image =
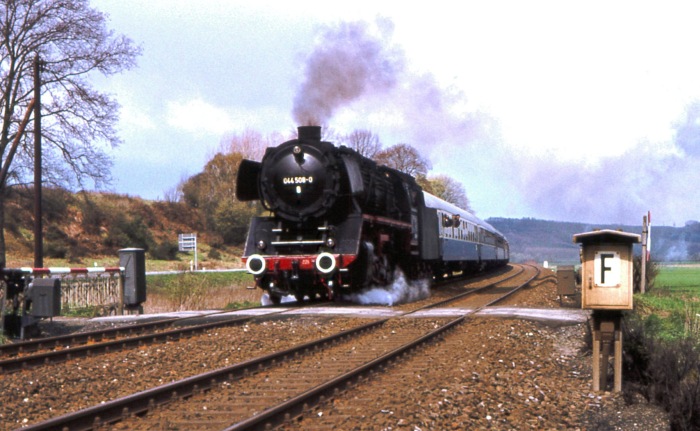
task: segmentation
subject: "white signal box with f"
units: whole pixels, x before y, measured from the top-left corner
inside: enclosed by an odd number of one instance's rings
[[[582,309],[623,310],[633,308],[633,255],[632,248],[634,243],[640,243],[640,235],[613,230],[597,230],[595,231],[573,235],[573,242],[582,244],[581,257],[581,279]]]

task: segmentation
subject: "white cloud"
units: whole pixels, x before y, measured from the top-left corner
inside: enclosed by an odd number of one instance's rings
[[[234,121],[230,114],[224,109],[213,105],[199,98],[182,101],[171,101],[167,102],[165,111],[166,121],[168,125],[192,134],[205,134],[222,135],[233,128]]]

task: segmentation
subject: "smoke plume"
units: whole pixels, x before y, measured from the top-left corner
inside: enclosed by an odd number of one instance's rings
[[[333,27],[324,28],[311,51],[306,57],[304,78],[294,99],[293,116],[298,125],[332,125],[331,118],[345,108],[344,125],[349,128],[367,129],[391,139],[384,146],[406,143],[416,148],[427,157],[452,157],[454,149],[460,151],[477,143],[491,147],[494,122],[488,115],[470,110],[466,95],[454,88],[443,88],[430,72],[409,70],[403,49],[392,42],[394,25],[389,19],[378,19],[374,22],[342,22]]]
[[[404,55],[402,50],[392,45],[393,24],[387,20],[377,20],[373,26],[366,22],[341,22],[337,27],[327,28],[321,33],[313,50],[308,56],[305,66],[305,77],[294,99],[293,116],[298,125],[325,125],[338,108],[355,100],[366,94],[375,94],[384,92],[394,87],[397,82],[397,76],[403,68]]]
[[[689,106],[685,116],[675,126],[673,142],[641,142],[625,154],[602,157],[598,154],[588,154],[585,145],[561,146],[561,151],[580,153],[580,160],[574,162],[559,160],[551,149],[537,153],[525,146],[521,148],[501,135],[500,127],[507,127],[488,113],[475,110],[465,94],[457,88],[446,86],[431,73],[410,69],[404,50],[393,42],[393,23],[387,20],[371,22],[345,22],[323,29],[305,60],[305,73],[294,100],[293,116],[298,125],[342,126],[347,133],[353,129],[369,129],[381,137],[385,147],[401,143],[411,145],[431,161],[437,173],[458,173],[455,179],[463,183],[478,215],[492,201],[497,201],[501,212],[492,216],[515,217],[525,215],[554,220],[599,223],[637,224],[648,209],[659,216],[656,220],[667,221],[675,214],[696,214],[700,193],[700,169],[700,102]],[[578,142],[563,133],[561,142]]]

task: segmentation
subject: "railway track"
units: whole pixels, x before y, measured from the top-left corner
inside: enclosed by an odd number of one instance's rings
[[[228,311],[224,311],[200,316],[164,320],[136,325],[132,327],[114,328],[103,330],[43,339],[24,343],[18,343],[5,350],[6,354],[0,361],[0,374],[16,372],[20,370],[58,363],[69,360],[141,347],[148,344],[170,341],[203,333],[210,330],[231,325],[241,325],[255,317],[249,316],[226,317]],[[188,324],[195,321],[222,315],[222,320],[201,324]],[[42,352],[24,355],[26,351],[36,352],[43,348],[51,349]],[[99,341],[107,338],[116,338],[108,341]],[[8,358],[15,352],[17,356]],[[173,327],[177,325],[182,327]]]
[[[417,310],[405,311],[402,318],[381,319],[326,337],[216,370],[143,391],[34,425],[24,429],[91,429],[97,425],[121,421],[114,429],[150,429],[154,427],[180,429],[262,429],[294,416],[360,380],[369,373],[373,373],[410,351],[437,339],[464,322],[468,315],[509,295],[519,287],[525,286],[537,275],[537,271],[521,267],[519,272],[459,295],[453,295],[452,300],[464,307],[468,297],[481,299],[468,305],[471,309],[455,319],[405,319]],[[446,301],[423,304],[420,309],[447,305]],[[232,412],[230,405],[240,405],[245,407]],[[484,296],[489,289],[498,294]],[[319,372],[319,364],[323,364],[323,372]],[[139,416],[148,411],[144,419]]]
[[[191,336],[221,327],[244,324],[255,317],[251,316],[225,317],[230,311],[224,311],[192,317],[164,319],[157,321],[87,332],[0,345],[0,375],[62,362],[69,360],[142,347],[148,344],[165,342]],[[490,283],[516,276],[511,272],[496,275]],[[483,289],[483,280],[489,281],[488,276],[482,276],[474,281],[475,289]],[[193,323],[206,318],[215,318],[221,316],[218,321],[201,324]],[[416,304],[405,304],[406,310],[414,309]],[[428,299],[427,301],[439,302],[440,295],[436,299]],[[419,306],[427,306],[421,302]],[[252,307],[258,309],[264,307]]]

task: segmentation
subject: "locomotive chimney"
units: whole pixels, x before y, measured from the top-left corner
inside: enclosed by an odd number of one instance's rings
[[[310,140],[321,141],[321,126],[298,126],[298,139],[303,140]]]

